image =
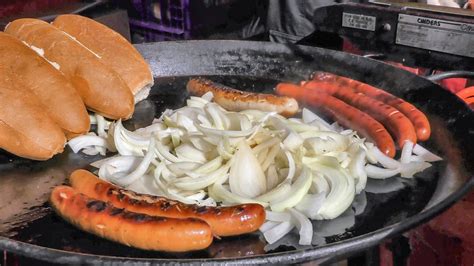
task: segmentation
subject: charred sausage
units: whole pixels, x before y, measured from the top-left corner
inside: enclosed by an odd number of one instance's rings
[[[197,79],[191,79],[187,84],[187,89],[190,94],[201,96],[208,92],[212,92],[214,97],[214,101],[226,109],[232,111],[239,111],[251,109],[255,109],[263,111],[275,112],[288,117],[294,115],[298,110],[298,104],[296,100],[291,98],[269,94],[247,92],[234,89],[206,79],[199,78]]]
[[[146,250],[180,252],[203,249],[207,247],[212,243],[213,237],[212,232],[208,224],[201,220],[192,218],[184,219],[167,218],[131,212],[122,208],[118,208],[109,203],[91,198],[85,195],[80,193],[73,188],[68,186],[58,186],[53,189],[50,198],[50,202],[56,213],[75,226],[85,231],[110,240],[129,246]]]
[[[110,202],[117,207],[126,209],[138,213],[175,218],[195,218],[203,220],[209,224],[213,233],[218,236],[230,236],[248,233],[258,230],[265,220],[265,211],[262,205],[256,204],[245,204],[227,207],[209,207],[187,204],[171,200],[164,197],[153,196],[135,193],[101,180],[91,173],[85,170],[77,170],[72,173],[69,180],[72,186],[79,191],[87,196]]]

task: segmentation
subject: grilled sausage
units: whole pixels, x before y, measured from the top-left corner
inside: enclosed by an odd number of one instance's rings
[[[50,202],[56,213],[75,226],[85,231],[110,240],[129,246],[147,250],[179,252],[204,249],[212,243],[213,237],[209,225],[203,221],[191,218],[187,219],[177,219],[146,215],[132,212],[116,207],[109,203],[88,197],[67,186],[58,186],[53,189],[50,198]]]
[[[397,109],[407,117],[411,121],[415,128],[418,140],[423,141],[428,140],[431,133],[430,123],[424,113],[411,104],[383,90],[374,87],[362,82],[328,73],[313,73],[313,80],[338,82],[339,84],[351,87],[357,92],[361,93],[378,100]]]
[[[315,81],[314,80],[306,83],[303,87],[310,89],[315,89],[321,92],[327,93],[334,96],[355,107],[365,112],[383,124],[388,130],[397,140],[398,145],[401,150],[406,140],[416,143],[417,139],[415,129],[411,121],[397,109],[380,101],[367,96],[361,93],[357,93],[350,87],[344,86],[333,82]]]
[[[343,101],[325,93],[320,93],[314,90],[303,88],[297,85],[285,83],[281,83],[276,86],[276,91],[279,95],[283,95],[295,98],[302,104],[307,104],[322,111],[327,114],[347,128],[350,128],[373,141],[382,152],[393,158],[396,152],[394,141],[383,125],[367,114],[358,109],[347,104]]]
[[[276,112],[287,117],[294,115],[298,110],[298,104],[296,100],[291,98],[269,94],[247,92],[234,89],[206,79],[198,78],[200,79],[191,79],[187,84],[187,89],[190,94],[201,96],[208,92],[212,92],[214,97],[214,101],[226,109],[232,111],[239,111],[253,109],[264,111]]]
[[[69,180],[72,186],[79,191],[87,196],[110,202],[117,207],[126,209],[134,212],[152,215],[176,218],[197,218],[203,220],[209,224],[214,234],[218,236],[227,236],[238,235],[252,232],[258,230],[265,220],[265,212],[263,206],[256,204],[245,204],[228,207],[209,207],[186,204],[161,197],[139,194],[134,192],[119,188],[107,182],[101,180],[91,173],[85,170],[77,170],[72,173]]]

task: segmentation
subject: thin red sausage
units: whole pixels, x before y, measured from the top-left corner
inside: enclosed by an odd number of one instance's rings
[[[114,207],[112,204],[97,200],[80,193],[71,187],[65,186],[58,186],[53,189],[50,198],[50,202],[56,213],[75,226],[85,231],[96,235],[125,245],[147,250],[161,251],[180,252],[198,250],[206,248],[212,243],[213,237],[212,232],[208,224],[201,220],[191,218],[187,219],[177,219],[146,215],[132,212],[119,208]]]
[[[430,123],[424,113],[411,104],[385,91],[366,84],[362,82],[324,72],[323,72],[313,74],[313,80],[326,81],[332,81],[337,82],[342,85],[346,85],[352,87],[356,91],[383,102],[397,109],[412,121],[413,126],[414,125],[418,140],[423,141],[428,140],[431,133]]]
[[[276,86],[276,92],[277,94],[295,98],[302,104],[307,104],[318,109],[332,116],[333,118],[344,126],[352,129],[356,131],[360,134],[372,140],[382,152],[393,158],[396,152],[394,141],[384,126],[367,114],[356,108],[351,106],[340,100],[326,93],[319,93],[311,89],[306,89],[294,84],[281,83]]]
[[[187,204],[161,197],[140,194],[117,187],[112,184],[101,180],[91,173],[85,170],[76,170],[71,175],[69,181],[74,188],[88,196],[101,200],[111,202],[114,206],[126,209],[135,212],[151,215],[175,218],[195,218],[203,220],[209,224],[213,233],[218,236],[230,236],[248,233],[258,230],[265,220],[265,212],[264,207],[258,204],[244,204],[226,207],[209,207]]]
[[[411,121],[397,109],[380,101],[367,96],[361,93],[357,93],[350,87],[341,85],[334,82],[311,80],[304,85],[304,88],[317,90],[332,95],[357,108],[367,113],[378,121],[382,123],[396,139],[399,147],[401,150],[406,140],[416,143],[417,139],[415,129]]]

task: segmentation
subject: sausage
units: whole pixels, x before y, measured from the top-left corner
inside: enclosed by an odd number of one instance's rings
[[[343,101],[328,94],[315,91],[315,90],[303,88],[297,85],[286,83],[281,83],[276,86],[276,91],[279,95],[283,95],[295,98],[302,103],[314,107],[331,116],[345,127],[350,128],[373,141],[382,152],[393,158],[396,150],[394,142],[391,136],[382,124],[381,124],[369,115],[354,107],[347,104]]]
[[[397,109],[407,117],[412,123],[414,125],[418,140],[425,141],[429,139],[431,132],[430,124],[425,114],[411,104],[383,90],[374,87],[362,82],[328,73],[314,73],[312,79],[322,81],[332,81],[337,82],[342,85],[346,85],[352,87],[357,92],[361,93],[378,100]]]
[[[258,230],[265,220],[265,212],[264,207],[258,204],[244,204],[228,207],[209,207],[187,204],[161,197],[141,194],[119,188],[114,185],[99,179],[91,173],[85,170],[76,170],[71,175],[69,180],[72,186],[79,191],[87,196],[110,202],[117,207],[144,214],[176,218],[195,218],[203,220],[209,224],[214,235],[221,236],[230,236],[248,233]]]
[[[232,111],[239,111],[251,109],[255,109],[263,111],[276,112],[287,117],[293,116],[298,110],[298,103],[295,99],[269,94],[247,92],[234,89],[212,81],[207,79],[198,78],[196,79],[191,79],[187,84],[187,89],[190,94],[201,96],[208,92],[212,92],[214,97],[214,101],[226,109]]]
[[[380,101],[367,96],[361,93],[356,93],[352,88],[332,82],[322,82],[313,80],[308,82],[303,86],[304,88],[313,89],[330,94],[359,109],[364,111],[384,125],[388,130],[397,140],[398,145],[401,150],[406,140],[416,143],[417,139],[415,129],[411,121],[397,109]]]
[[[206,248],[212,243],[213,237],[209,225],[203,221],[191,218],[187,219],[177,219],[154,216],[136,213],[120,208],[115,207],[109,203],[91,198],[83,194],[68,186],[58,186],[53,189],[50,198],[50,202],[56,213],[75,226],[85,231],[110,240],[129,246],[146,250],[160,251],[179,252],[198,250]]]

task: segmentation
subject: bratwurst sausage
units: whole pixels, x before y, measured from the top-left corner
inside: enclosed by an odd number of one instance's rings
[[[214,101],[229,111],[239,111],[251,109],[272,112],[276,112],[284,116],[289,117],[295,114],[298,110],[298,105],[297,100],[287,97],[268,94],[247,92],[234,89],[212,81],[207,79],[199,78],[197,79],[191,79],[187,84],[187,89],[190,94],[198,96],[201,96],[208,92],[212,92],[214,97]]]
[[[265,220],[265,211],[262,205],[256,204],[245,204],[228,207],[209,207],[187,204],[161,197],[154,196],[135,193],[115,186],[100,179],[91,173],[85,170],[76,170],[71,175],[69,180],[72,186],[80,192],[90,197],[109,202],[115,206],[120,208],[124,208],[131,211],[151,215],[175,218],[195,218],[203,220],[210,225],[213,233],[218,236],[227,236],[238,235],[252,232],[258,230]]]
[[[85,231],[110,240],[129,246],[146,250],[180,252],[203,249],[207,247],[212,243],[213,237],[212,233],[208,224],[203,221],[191,218],[185,219],[175,219],[136,213],[115,207],[111,204],[85,196],[69,186],[58,186],[53,189],[50,197],[50,201],[53,208],[61,217],[75,226]]]

